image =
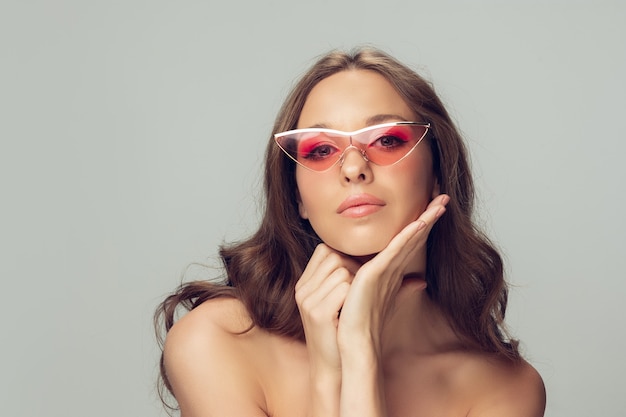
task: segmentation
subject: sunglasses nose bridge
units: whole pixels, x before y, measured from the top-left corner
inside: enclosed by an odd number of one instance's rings
[[[361,155],[363,159],[367,162],[369,162],[369,160],[366,154],[365,150],[358,147],[353,143],[353,137],[352,134],[349,138],[349,144],[344,150],[341,155],[339,160],[340,166],[344,166],[343,165],[345,161],[345,157],[348,151],[348,150],[353,149],[357,150]]]

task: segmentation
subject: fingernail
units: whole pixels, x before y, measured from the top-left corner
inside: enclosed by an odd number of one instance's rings
[[[436,218],[439,218],[446,210],[446,208],[445,207],[441,207],[436,214]]]
[[[448,195],[444,195],[442,198],[442,202],[440,202],[444,205],[447,205],[450,200],[450,197]]]
[[[417,231],[419,231],[425,228],[426,227],[426,223],[422,220],[418,220]]]

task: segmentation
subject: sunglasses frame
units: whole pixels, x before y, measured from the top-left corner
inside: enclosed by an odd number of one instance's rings
[[[281,150],[292,160],[301,167],[314,172],[326,172],[335,166],[339,161],[343,165],[344,156],[348,149],[353,148],[357,149],[365,160],[379,166],[391,166],[397,164],[409,155],[421,142],[426,136],[431,127],[431,123],[402,121],[378,124],[369,126],[355,131],[349,132],[334,129],[324,128],[309,128],[295,129],[274,134],[274,140]],[[409,151],[398,160],[386,165],[380,165],[372,161],[368,158],[365,150],[355,146],[352,142],[352,137],[367,131],[388,127],[393,127],[396,126],[421,126],[426,128],[423,134]],[[280,144],[279,139],[285,137],[296,134],[307,133],[313,133],[313,132],[333,134],[343,136],[350,138],[350,143],[341,153],[338,159],[327,168],[323,170],[316,170],[305,165],[292,156],[289,151]]]

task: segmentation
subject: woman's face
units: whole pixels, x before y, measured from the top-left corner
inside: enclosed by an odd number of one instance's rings
[[[327,171],[317,173],[297,165],[296,178],[300,198],[299,209],[301,217],[309,220],[314,230],[325,243],[334,249],[353,256],[364,256],[379,253],[400,230],[419,216],[437,192],[430,149],[426,143],[420,143],[409,155],[394,165],[380,166],[367,162],[357,150],[350,148],[344,155],[343,164],[337,164]],[[308,96],[298,121],[298,128],[322,127],[345,131],[354,131],[372,125],[397,121],[423,121],[415,115],[390,83],[377,72],[363,70],[350,70],[335,74],[319,82],[312,90]]]

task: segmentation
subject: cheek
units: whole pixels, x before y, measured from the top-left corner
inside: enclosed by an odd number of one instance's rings
[[[296,168],[296,182],[298,189],[298,193],[299,199],[298,204],[300,216],[304,219],[309,219],[311,212],[315,213],[315,202],[323,201],[318,190],[320,182],[310,174],[318,174],[316,173],[306,172],[302,169]]]
[[[406,206],[413,210],[417,210],[419,215],[434,197],[437,188],[434,174],[432,171],[432,161],[426,156],[408,160],[406,164],[399,165],[393,175],[395,180],[395,184],[401,194]]]

